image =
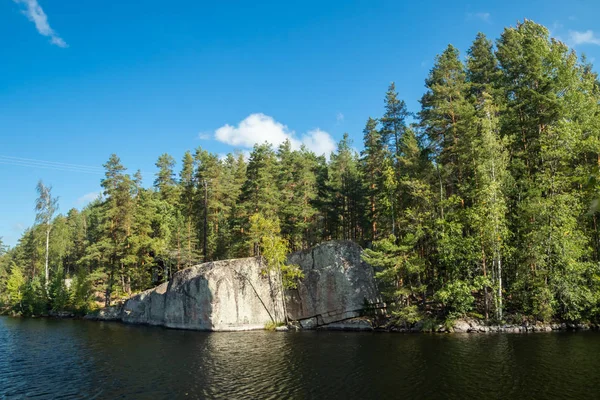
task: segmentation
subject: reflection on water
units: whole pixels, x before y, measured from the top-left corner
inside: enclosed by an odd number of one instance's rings
[[[490,398],[569,398],[596,397],[600,391],[600,333],[577,333],[457,335],[395,334],[323,332],[282,333],[260,332],[209,333],[83,321],[62,321],[39,319],[16,319],[1,317],[0,322],[0,397],[83,398],[227,398],[283,399],[288,398],[394,398],[421,399],[442,398],[463,399],[484,396]]]

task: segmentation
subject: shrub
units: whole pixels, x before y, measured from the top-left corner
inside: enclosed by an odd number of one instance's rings
[[[416,305],[412,305],[410,306],[406,306],[397,311],[392,312],[392,315],[397,318],[396,325],[409,327],[422,320],[424,317]]]
[[[452,318],[457,318],[463,316],[473,309],[474,298],[471,292],[471,287],[466,281],[455,281],[445,285],[443,288],[436,293],[435,298],[438,301],[443,305],[446,310],[448,316]]]
[[[276,322],[270,321],[265,324],[265,330],[270,331],[275,331],[276,328],[280,326],[284,326],[286,324],[283,322]]]

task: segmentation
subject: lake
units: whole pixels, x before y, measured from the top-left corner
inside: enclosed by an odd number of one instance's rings
[[[541,399],[594,398],[600,395],[600,332],[509,334],[412,334],[325,332],[262,332],[210,333],[77,320],[23,319],[0,317],[0,398],[81,398],[112,399],[121,398],[144,399],[176,398],[269,399],[337,398],[418,399],[516,398]]]

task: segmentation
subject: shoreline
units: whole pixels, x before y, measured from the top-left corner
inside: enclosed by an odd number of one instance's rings
[[[55,314],[27,316],[4,314],[0,315],[13,318],[32,319],[73,320],[82,320],[96,322],[113,322],[125,325],[160,327],[166,329],[185,330],[203,332],[251,332],[261,331],[284,332],[318,331],[343,332],[363,332],[405,334],[518,334],[564,332],[600,331],[600,325],[589,323],[572,323],[562,322],[527,324],[515,324],[485,325],[485,321],[467,318],[456,320],[452,329],[439,324],[430,329],[423,327],[422,322],[418,322],[412,328],[374,324],[372,320],[363,317],[353,318],[311,328],[302,328],[298,321],[292,321],[287,325],[279,326],[274,329],[268,329],[264,327],[252,326],[247,327],[241,326],[215,330],[193,329],[151,324],[126,322],[116,318],[104,318],[100,316],[88,314],[83,316],[68,312],[61,312]]]
[[[341,331],[368,331],[386,333],[418,333],[441,334],[457,333],[460,334],[513,333],[536,333],[594,331],[600,331],[600,326],[595,324],[587,323],[571,323],[563,322],[543,323],[529,324],[531,323],[519,324],[498,324],[486,325],[485,321],[468,318],[463,318],[456,320],[451,328],[447,327],[442,324],[436,324],[435,326],[425,327],[423,321],[418,322],[411,327],[401,327],[388,324],[375,324],[373,320],[361,317],[317,327],[316,330]]]

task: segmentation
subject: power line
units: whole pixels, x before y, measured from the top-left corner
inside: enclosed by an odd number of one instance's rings
[[[61,171],[74,172],[78,172],[99,175],[104,175],[101,171],[88,170],[84,169],[78,169],[62,167],[50,165],[39,164],[22,162],[23,161],[9,160],[5,160],[0,158],[0,164],[27,167],[36,168],[49,169]]]
[[[103,171],[103,167],[84,165],[78,164],[74,164],[58,162],[26,158],[16,157],[12,156],[0,155],[0,159],[6,159],[25,162],[30,162],[38,164],[44,164],[60,166],[78,168],[94,170]]]
[[[104,175],[104,167],[99,167],[79,164],[75,164],[42,160],[10,156],[0,155],[0,164],[18,166],[33,168],[38,168],[55,170],[60,171],[85,173],[97,175]],[[149,173],[146,171],[141,171],[143,176],[153,176],[154,174]]]

